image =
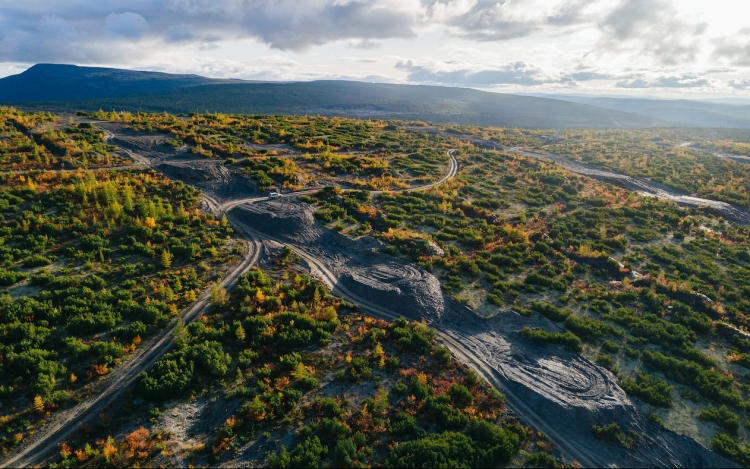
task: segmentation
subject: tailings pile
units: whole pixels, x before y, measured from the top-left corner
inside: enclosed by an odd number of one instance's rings
[[[382,243],[371,238],[352,240],[340,234],[324,228],[313,217],[313,208],[302,202],[270,201],[239,207],[234,214],[248,226],[280,242],[284,242],[303,249],[311,258],[306,260],[317,264],[318,268],[330,274],[328,280],[332,287],[339,285],[359,297],[373,302],[397,314],[412,319],[424,318],[430,320],[437,319],[443,309],[443,297],[438,280],[426,271],[401,260],[381,253]]]

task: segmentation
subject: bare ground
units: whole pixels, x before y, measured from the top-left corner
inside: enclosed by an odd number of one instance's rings
[[[420,268],[380,252],[381,244],[371,239],[353,241],[324,227],[312,217],[313,208],[290,198],[272,202],[262,201],[240,175],[218,167],[218,161],[188,162],[185,155],[163,144],[165,136],[132,132],[119,124],[100,124],[115,135],[112,142],[145,158],[173,177],[198,186],[204,191],[208,208],[218,212],[236,206],[228,215],[232,224],[240,234],[290,245],[336,293],[360,304],[368,313],[388,319],[400,316],[426,321],[441,332],[441,339],[461,361],[472,367],[507,395],[508,408],[523,421],[548,435],[558,445],[560,457],[568,463],[576,461],[586,466],[666,466],[698,467],[733,466],[731,462],[711,452],[694,441],[651,425],[616,384],[611,374],[582,356],[554,346],[543,348],[530,344],[517,332],[525,325],[550,329],[558,327],[545,319],[527,318],[508,312],[486,319],[442,295],[438,279]],[[590,425],[614,422],[639,434],[640,441],[630,450],[593,439]],[[242,205],[242,196],[255,203]],[[649,186],[652,193],[659,189]]]

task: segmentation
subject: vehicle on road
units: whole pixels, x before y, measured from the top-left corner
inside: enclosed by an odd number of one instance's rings
[[[277,192],[272,192],[267,196],[272,199],[276,198],[280,198],[281,196],[281,194]]]

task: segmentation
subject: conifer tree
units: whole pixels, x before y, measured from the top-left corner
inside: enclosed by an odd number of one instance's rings
[[[166,269],[171,267],[173,258],[173,254],[171,253],[166,249],[165,248],[162,252],[161,259],[162,266]]]
[[[43,413],[45,408],[45,405],[43,400],[41,396],[37,395],[36,395],[33,400],[33,404],[34,410],[38,413]]]

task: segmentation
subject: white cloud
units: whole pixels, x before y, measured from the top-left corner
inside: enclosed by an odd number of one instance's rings
[[[151,69],[248,78],[289,80],[325,77],[371,77],[378,81],[438,83],[470,87],[543,90],[574,86],[580,91],[619,92],[649,88],[658,95],[675,90],[696,93],[748,93],[745,80],[750,79],[750,30],[740,31],[745,24],[737,18],[748,14],[730,0],[716,0],[716,5],[694,0],[447,0],[114,0],[106,2],[98,0],[12,2],[0,0],[0,63],[61,62]],[[279,64],[273,65],[268,58],[279,57]]]
[[[729,87],[739,90],[746,90],[750,89],[750,78],[745,78],[747,79],[735,80],[729,80],[727,83]]]
[[[621,80],[616,82],[615,86],[621,88],[689,88],[712,87],[716,86],[715,80],[708,77],[690,74],[678,75],[661,76],[653,78],[638,78]]]
[[[576,25],[585,22],[585,9],[596,0],[479,0],[470,3],[461,1],[455,8],[449,8],[443,2],[435,1],[431,6],[434,17],[441,17],[457,36],[478,41],[504,41],[534,34],[544,29]]]
[[[116,37],[120,37],[132,40],[136,40],[142,37],[146,32],[148,25],[147,21],[139,14],[131,12],[123,13],[110,13],[105,19],[105,28],[108,34]]]
[[[510,84],[528,86],[566,81],[565,77],[551,75],[530,64],[520,61],[484,69],[478,69],[459,62],[442,62],[428,59],[421,61],[401,61],[396,64],[396,68],[407,73],[407,80],[411,82],[459,85],[474,87],[489,87]]]
[[[694,62],[700,48],[699,36],[706,30],[707,23],[691,23],[679,18],[678,11],[670,0],[624,0],[606,16],[599,24],[602,34],[595,51],[601,54],[611,53],[626,54],[634,58],[651,58],[659,64],[671,65]]]

